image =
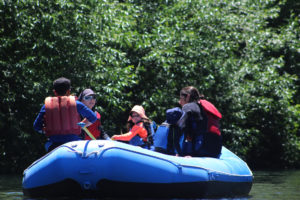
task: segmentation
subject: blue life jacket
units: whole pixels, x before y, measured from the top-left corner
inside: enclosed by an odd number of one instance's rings
[[[163,151],[167,151],[168,137],[170,129],[170,125],[168,123],[164,122],[158,128],[155,134],[153,140],[154,138],[154,146],[157,151],[159,151],[161,149]]]
[[[178,128],[177,123],[183,115],[183,111],[179,107],[175,107],[175,108],[168,109],[166,112],[166,122],[162,123],[155,133],[154,142],[155,151],[167,154],[173,155],[177,154],[181,155],[182,153],[180,143],[180,139],[183,134],[179,127]]]
[[[182,155],[182,146],[179,145],[182,144],[182,143],[184,136],[181,130],[177,125],[173,125],[166,122],[163,122],[158,128],[154,136],[154,145],[155,151],[166,154],[173,155],[177,154]]]
[[[207,132],[207,118],[206,114],[201,110],[203,110],[201,106],[199,106],[199,107],[201,111],[201,115],[202,119],[200,121],[196,116],[192,115],[191,114],[188,118],[187,123],[187,127],[185,137],[181,144],[183,155],[189,155],[196,156],[198,152],[202,149],[204,141],[204,137]]]
[[[209,113],[209,111],[205,110],[204,104],[198,104],[200,110],[201,116],[201,120],[197,115],[197,113],[189,112],[188,117],[186,121],[185,137],[182,144],[183,155],[189,155],[199,157],[218,157],[220,154],[222,146],[222,138],[220,134],[218,122],[221,116],[215,116]],[[189,105],[192,110],[196,110],[192,108],[195,105]]]

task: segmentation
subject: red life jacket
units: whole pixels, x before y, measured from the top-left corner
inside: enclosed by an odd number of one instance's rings
[[[77,111],[76,102],[76,100],[74,96],[60,96],[58,97],[47,97],[45,100],[45,111],[46,109],[45,118],[45,130],[46,136],[60,135],[64,135],[71,134],[80,135],[81,131],[81,127],[76,124],[81,121],[80,120],[80,116]]]
[[[100,137],[101,133],[101,130],[100,132],[99,128],[101,125],[101,120],[100,122],[101,115],[96,111],[95,111],[97,118],[97,119],[94,123],[87,127],[87,128],[96,139]],[[85,140],[91,140],[91,139],[86,133],[85,138]]]
[[[221,135],[220,128],[220,124],[219,122],[222,117],[221,113],[220,113],[214,105],[210,102],[206,100],[200,100],[199,103],[203,108],[206,113],[207,117],[207,121],[208,125],[207,124],[208,132],[214,133],[218,135]]]

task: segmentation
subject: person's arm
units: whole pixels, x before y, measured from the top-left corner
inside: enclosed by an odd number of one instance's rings
[[[112,136],[111,140],[112,139],[115,140],[126,141],[130,141],[133,137],[137,135],[137,134],[136,132],[128,131],[130,132],[120,135],[116,135]]]
[[[45,109],[45,105],[43,105],[39,113],[34,122],[33,126],[34,130],[40,133],[44,133],[43,130],[44,119]]]
[[[178,125],[178,128],[179,126],[182,131],[186,126],[186,122],[188,118],[188,114],[185,112],[183,112],[183,114],[176,124]]]
[[[182,107],[183,115],[179,121],[177,122],[178,126],[182,129],[186,128],[187,124],[187,122],[190,116],[195,115],[196,115],[198,120],[202,120],[203,119],[202,117],[200,108],[198,104],[193,102],[194,103],[190,103],[186,104]]]
[[[127,133],[120,135],[115,135],[111,138],[114,140],[129,141],[132,139],[132,138],[138,134],[141,138],[147,137],[147,130],[140,126],[136,125],[134,125],[131,130]]]
[[[77,111],[82,117],[87,118],[88,121],[92,123],[94,123],[97,119],[97,117],[95,113],[81,102],[80,101],[76,101]]]

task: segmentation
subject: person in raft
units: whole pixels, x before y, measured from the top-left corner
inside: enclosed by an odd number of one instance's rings
[[[48,138],[45,147],[46,151],[48,152],[61,145],[67,142],[81,140],[80,136],[81,132],[81,127],[76,123],[80,122],[80,115],[86,118],[90,123],[94,123],[97,119],[96,114],[90,109],[81,102],[76,100],[75,96],[70,96],[71,81],[66,78],[62,77],[57,79],[53,81],[53,91],[56,97],[47,97],[44,104],[34,122],[33,126],[36,131],[40,133],[44,133]]]
[[[180,127],[184,134],[184,138],[182,146],[182,151],[185,156],[210,157],[219,157],[222,147],[222,139],[219,125],[219,121],[222,117],[221,113],[217,110],[213,104],[208,101],[204,99],[204,96],[199,94],[199,92],[196,88],[192,86],[188,86],[181,89],[180,94],[180,98],[179,103],[182,107],[182,110],[184,114],[178,123]]]
[[[143,107],[139,105],[135,105],[130,112],[130,114],[128,120],[128,128],[129,132],[126,133],[121,135],[113,135],[111,138],[112,140],[127,141],[131,144],[137,146],[141,146],[141,147],[150,149],[153,144],[152,132],[150,127],[151,123],[150,119],[146,116],[145,111]]]
[[[87,128],[90,132],[96,139],[100,139],[109,140],[110,138],[107,133],[105,133],[101,125],[101,115],[96,111],[94,107],[96,103],[96,95],[92,89],[84,89],[80,94],[78,98],[78,100],[88,107],[90,109],[96,114],[97,118],[97,120],[93,123],[87,123],[87,118],[83,119],[83,122],[86,123]],[[85,140],[91,140],[92,138],[87,134],[83,131],[82,132],[82,138]]]

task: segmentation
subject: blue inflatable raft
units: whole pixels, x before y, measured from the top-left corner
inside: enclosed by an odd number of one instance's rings
[[[81,196],[88,197],[120,197],[143,198],[187,198],[247,196],[251,190],[253,178],[252,172],[244,161],[224,147],[222,149],[222,153],[219,159],[211,158],[189,158],[166,155],[138,147],[115,141],[101,140],[95,140],[91,141],[78,141],[65,144],[57,148],[35,162],[24,171],[23,182],[23,191],[24,195],[31,197]]]

